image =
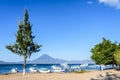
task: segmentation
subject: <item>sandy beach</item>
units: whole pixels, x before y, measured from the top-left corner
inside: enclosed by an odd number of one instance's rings
[[[96,77],[100,75],[98,74],[102,74],[104,77],[106,74],[106,72],[114,73],[115,74],[119,74],[120,76],[120,71],[112,70],[107,70],[103,71],[91,71],[83,73],[49,73],[45,74],[41,73],[28,73],[24,76],[23,77],[22,73],[10,74],[4,75],[0,75],[0,80],[90,80],[92,78],[96,78]]]

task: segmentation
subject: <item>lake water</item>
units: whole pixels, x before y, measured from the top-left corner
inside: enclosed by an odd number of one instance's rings
[[[23,64],[0,64],[0,74],[10,73],[12,68],[18,68],[18,69],[21,73],[23,69]],[[29,72],[29,68],[31,67],[35,67],[39,69],[42,68],[47,68],[51,70],[52,70],[51,66],[55,65],[60,66],[59,64],[27,64],[26,68],[26,72]],[[88,68],[83,68],[83,70],[99,70],[99,68],[94,68],[86,67]],[[69,64],[69,66],[74,66],[79,65],[81,64]],[[92,65],[94,64],[90,64],[88,65]]]

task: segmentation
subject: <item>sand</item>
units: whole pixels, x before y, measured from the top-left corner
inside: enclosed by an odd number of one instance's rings
[[[95,78],[100,74],[102,74],[104,77],[106,74],[106,72],[114,73],[115,74],[119,74],[120,76],[120,71],[112,70],[107,70],[103,71],[91,71],[83,73],[46,73],[48,74],[42,73],[28,73],[24,76],[23,77],[22,73],[11,74],[5,75],[0,75],[0,80],[90,80],[91,78]]]

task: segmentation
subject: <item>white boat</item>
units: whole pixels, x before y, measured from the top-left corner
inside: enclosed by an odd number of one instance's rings
[[[62,69],[62,67],[54,65],[52,66],[51,66],[53,70],[53,72],[59,73],[64,72],[65,72],[65,69]]]
[[[71,66],[71,71],[80,71],[81,69],[80,65],[73,65],[75,66]]]
[[[11,73],[15,73],[19,72],[17,68],[13,68],[12,70],[11,68]]]
[[[31,67],[29,68],[30,72],[38,72],[37,68],[33,67]]]
[[[94,68],[92,69],[99,68],[99,65],[89,65],[88,68]]]
[[[60,64],[64,69],[70,69],[70,67],[67,63],[64,63]]]
[[[71,72],[71,70],[70,66],[66,63],[61,63],[63,64],[60,64],[63,68],[65,71],[66,72]]]
[[[50,73],[52,71],[46,68],[42,68],[38,70],[40,71],[38,72],[43,73]]]
[[[81,66],[79,67],[84,68],[88,67],[88,63],[84,64],[79,65]]]

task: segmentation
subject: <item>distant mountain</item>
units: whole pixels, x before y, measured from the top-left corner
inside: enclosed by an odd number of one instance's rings
[[[0,64],[16,64],[16,62],[8,62],[0,61]]]
[[[0,64],[4,64],[5,62],[4,61],[0,61]]]
[[[69,64],[81,64],[88,63],[93,64],[95,63],[91,60],[84,60],[82,61],[78,60],[74,60],[70,61],[61,59],[53,58],[50,56],[46,54],[44,54],[38,58],[29,62],[32,64],[58,64],[65,63],[65,62]]]
[[[95,63],[91,60],[82,60],[84,61],[76,60],[72,60],[70,61],[61,59],[53,58],[50,56],[46,54],[43,54],[43,55],[36,59],[31,61],[27,61],[27,64],[59,64],[63,63],[74,64],[83,64],[86,63],[93,64]],[[0,64],[23,64],[24,62],[25,61],[15,62],[8,62],[0,61]]]
[[[24,61],[19,61],[21,62],[17,62],[17,64],[24,64]],[[28,64],[32,64],[30,63],[32,62],[27,60],[26,63]]]
[[[89,59],[86,60],[83,60],[79,63],[83,64],[87,63],[91,64],[95,64],[96,63]]]
[[[57,64],[61,63],[66,62],[66,60],[58,59],[53,58],[46,54],[43,54],[43,55],[36,59],[30,62],[33,64],[37,63],[38,64]]]

